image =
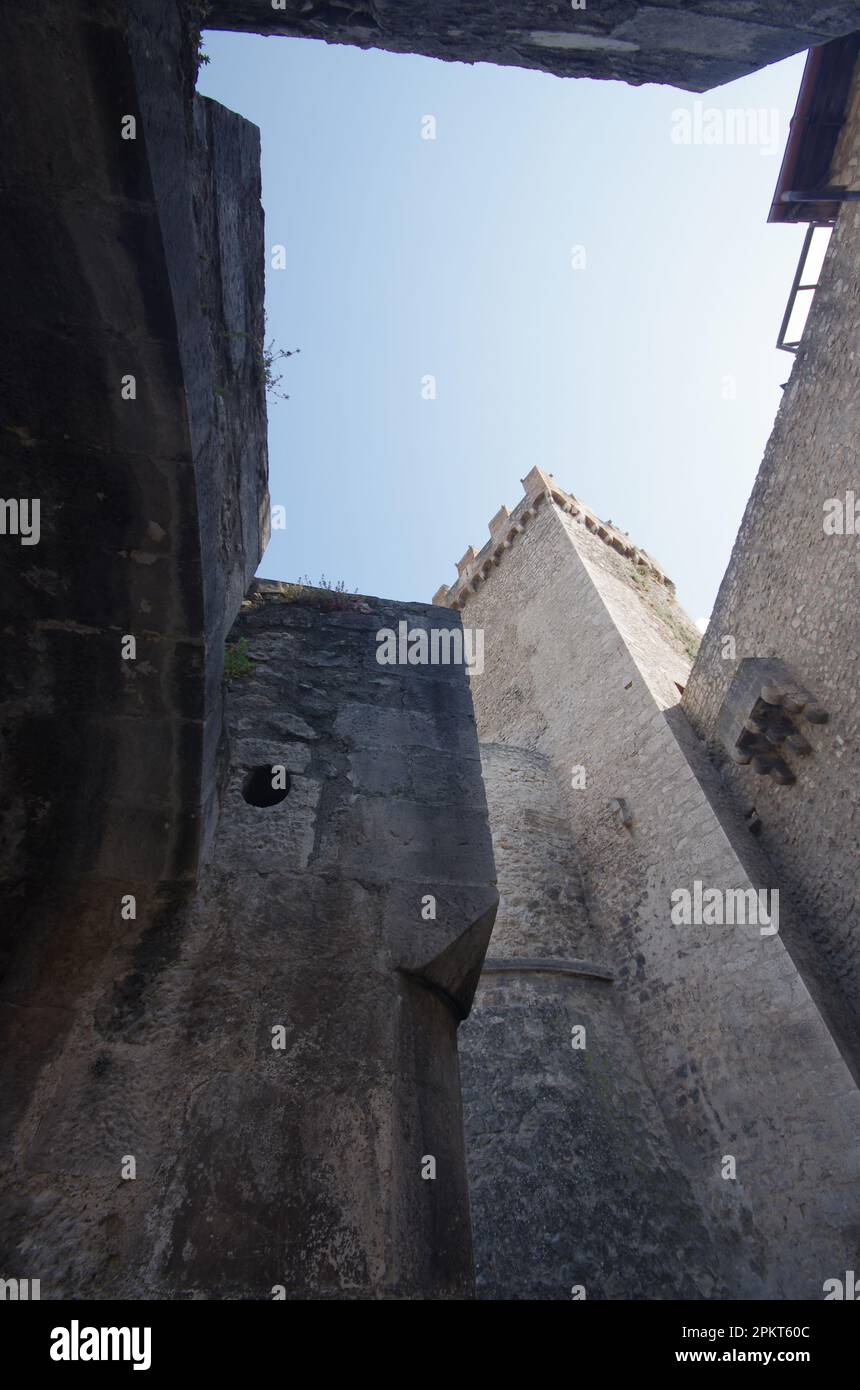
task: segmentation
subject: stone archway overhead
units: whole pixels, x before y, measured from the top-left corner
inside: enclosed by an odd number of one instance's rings
[[[205,27],[309,38],[470,63],[481,62],[537,69],[559,76],[619,79],[634,84],[661,82],[692,91],[704,91],[796,53],[860,28],[860,6],[856,0],[839,0],[825,7],[813,0],[699,0],[651,4],[630,0],[525,0],[380,0],[210,0]]]

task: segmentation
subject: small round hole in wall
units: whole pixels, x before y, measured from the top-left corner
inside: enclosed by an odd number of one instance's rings
[[[242,796],[247,803],[255,807],[268,808],[279,804],[288,796],[291,784],[290,779],[283,766],[277,765],[261,765],[254,768],[247,774],[242,785]]]

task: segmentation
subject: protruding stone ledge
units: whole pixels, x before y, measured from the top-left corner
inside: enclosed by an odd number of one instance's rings
[[[342,43],[457,62],[514,65],[566,77],[610,78],[638,84],[660,82],[697,92],[707,91],[801,50],[857,28],[854,0],[791,0],[723,0],[723,4],[685,4],[678,0],[604,0],[599,4],[542,4],[535,0],[494,0],[494,4],[456,4],[409,0],[385,3],[310,0],[211,0],[205,7],[205,27]]]
[[[511,958],[485,959],[481,974],[522,973],[539,973],[591,979],[606,983],[614,983],[615,972],[605,967],[583,960],[560,960],[548,958]]]
[[[504,504],[489,523],[490,540],[478,551],[471,545],[457,563],[458,579],[452,587],[441,586],[432,599],[434,605],[462,609],[470,596],[486,581],[547,498],[576,524],[586,527],[590,532],[632,563],[640,571],[645,571],[673,593],[675,586],[645,551],[632,544],[627,536],[611,523],[600,520],[579,499],[560,490],[552,476],[536,466],[522,480],[525,496],[512,512]]]

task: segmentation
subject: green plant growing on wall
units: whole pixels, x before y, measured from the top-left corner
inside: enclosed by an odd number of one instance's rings
[[[282,590],[283,596],[288,602],[294,602],[313,607],[323,611],[343,610],[359,606],[361,602],[357,590],[348,590],[343,580],[333,581],[322,575],[316,585],[306,574],[293,583],[285,583]]]
[[[225,646],[224,674],[226,679],[233,679],[252,674],[254,667],[253,659],[249,657],[247,649],[247,641],[244,637],[235,644]]]
[[[191,0],[190,8],[191,16],[192,34],[194,41],[195,83],[199,74],[201,67],[210,63],[210,57],[203,49],[202,29],[209,14],[210,7],[206,0]]]
[[[343,580],[333,581],[329,579],[323,574],[315,585],[307,575],[300,577],[298,583],[306,587],[324,589],[340,594],[356,594],[357,590],[348,591]]]
[[[284,400],[288,400],[290,396],[280,389],[280,385],[283,379],[283,373],[278,370],[278,363],[300,353],[301,349],[288,350],[276,348],[274,341],[270,341],[260,352],[259,363],[267,394],[277,397]]]

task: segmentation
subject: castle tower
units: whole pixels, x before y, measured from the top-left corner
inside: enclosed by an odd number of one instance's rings
[[[473,1012],[461,1035],[478,1291],[493,1297],[598,1297],[708,1297],[821,1298],[824,1281],[855,1265],[860,1193],[856,1166],[860,1095],[802,967],[803,922],[772,892],[780,886],[743,817],[723,800],[720,783],[678,706],[698,638],[665,575],[647,554],[535,467],[524,481],[525,497],[514,510],[500,509],[483,550],[466,552],[455,586],[438,591],[435,602],[461,610],[464,625],[484,632],[484,670],[471,677],[502,902]]]
[[[636,1298],[645,1285],[676,1298],[718,1295],[718,1262],[694,1194],[678,1160],[619,1013],[603,945],[585,907],[580,865],[564,804],[549,761],[540,753],[506,744],[482,744],[482,765],[493,822],[493,847],[502,900],[476,1004],[461,1031],[461,1057],[478,1293],[482,1298],[562,1299],[583,1288],[588,1298]],[[634,1231],[641,1252],[633,1264],[627,1252]]]

